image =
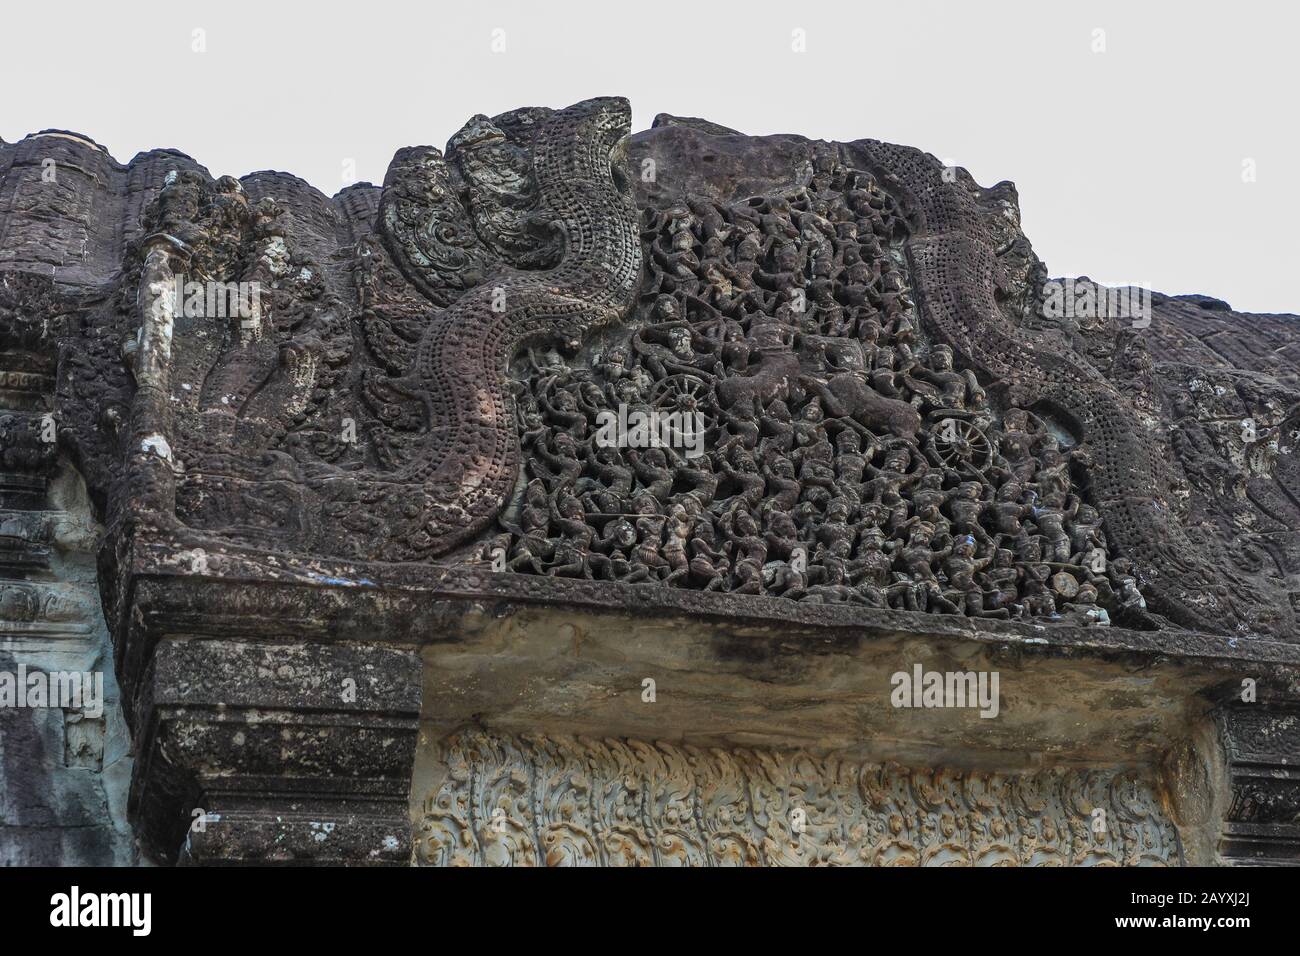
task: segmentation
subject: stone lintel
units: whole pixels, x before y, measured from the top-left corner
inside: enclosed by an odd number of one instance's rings
[[[406,863],[411,855],[411,819],[419,820],[446,741],[471,726],[493,734],[623,738],[702,747],[808,750],[860,761],[1018,773],[1055,768],[1126,769],[1166,790],[1185,843],[1218,844],[1223,860],[1285,858],[1290,826],[1250,808],[1262,758],[1270,787],[1286,789],[1278,757],[1241,750],[1246,714],[1272,714],[1273,704],[1227,706],[1252,679],[1269,701],[1285,700],[1300,671],[1300,653],[1294,645],[1203,634],[989,622],[746,597],[491,573],[480,568],[305,562],[270,553],[212,547],[189,537],[183,542],[134,542],[117,556],[129,556],[117,651],[119,671],[135,702],[129,713],[143,752],[131,804],[153,854],[186,862],[267,862]],[[892,679],[919,666],[925,671],[997,672],[1000,681],[998,719],[983,719],[975,707],[902,710],[891,705]],[[1226,767],[1242,808],[1211,818],[1184,809],[1227,790],[1212,770],[1190,790],[1169,777],[1170,754],[1189,746],[1203,765]],[[1214,733],[1186,736],[1205,727],[1223,727],[1223,745]],[[356,699],[344,700],[348,679],[356,682]],[[185,834],[200,810],[205,826]]]

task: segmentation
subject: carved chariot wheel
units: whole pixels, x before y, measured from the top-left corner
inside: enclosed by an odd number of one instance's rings
[[[654,385],[649,403],[660,412],[674,412],[686,414],[697,413],[705,429],[712,427],[717,422],[713,386],[700,377],[685,373],[678,373],[663,379]]]
[[[978,427],[969,421],[955,417],[945,417],[936,422],[930,432],[930,444],[939,461],[946,467],[960,471],[981,474],[993,461],[993,447],[990,441]]]

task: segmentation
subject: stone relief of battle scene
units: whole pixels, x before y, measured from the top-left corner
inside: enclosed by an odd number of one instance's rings
[[[1107,525],[1125,516],[1091,496],[1086,474],[1094,451],[1063,418],[984,374],[934,333],[920,300],[908,244],[913,222],[895,178],[834,144],[807,144],[807,162],[787,184],[737,196],[638,190],[626,150],[627,104],[612,99],[472,119],[446,146],[401,149],[382,188],[361,185],[331,200],[284,202],[279,178],[213,179],[190,161],[170,158],[128,242],[119,285],[88,304],[60,386],[68,433],[96,498],[121,475],[123,453],[141,447],[163,477],[133,483],[169,530],[255,548],[372,562],[467,562],[499,573],[782,598],[795,602],[1087,626],[1161,627],[1168,622],[1147,599],[1160,574],[1205,574],[1181,544],[1160,544],[1161,568],[1144,570],[1145,552],[1117,547]],[[999,187],[983,190],[961,178],[952,186],[999,206],[988,219],[999,258],[998,306],[1008,320],[1101,374],[1133,421],[1166,428],[1169,453],[1155,451],[1159,497],[1193,544],[1231,555],[1213,587],[1278,608],[1300,593],[1300,507],[1296,498],[1297,387],[1288,361],[1264,375],[1239,371],[1253,358],[1206,351],[1194,323],[1216,316],[1202,304],[1160,299],[1149,330],[1106,321],[1057,323],[1041,315],[1044,273]],[[166,301],[171,309],[161,444],[132,417],[131,403],[149,362],[137,325]],[[179,276],[259,283],[262,298],[250,315],[194,318],[165,291]],[[1293,346],[1296,333],[1282,323],[1274,352]],[[160,255],[172,265],[163,277],[150,270]]]
[[[871,175],[826,158],[805,187],[733,203],[692,199],[641,213],[646,272],[633,315],[574,360],[554,350],[529,352],[513,365],[525,459],[525,488],[486,550],[512,571],[786,597],[792,600],[997,618],[1039,617],[1085,624],[1108,624],[1113,611],[1143,605],[1125,561],[1110,554],[1099,516],[1071,484],[1070,449],[1048,423],[1025,409],[996,407],[972,373],[955,368],[952,349],[926,341],[912,296],[901,242],[908,228],[895,203]],[[604,440],[598,423],[622,408],[644,414],[686,413],[703,426],[703,436],[651,430],[615,444]]]

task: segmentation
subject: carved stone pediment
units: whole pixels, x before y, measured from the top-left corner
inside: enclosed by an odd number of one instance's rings
[[[1109,317],[1056,320],[1044,306],[1046,273],[1020,230],[1013,187],[982,188],[917,151],[871,141],[829,145],[790,137],[753,138],[672,117],[629,139],[625,103],[596,99],[562,111],[532,109],[470,120],[447,147],[400,150],[381,189],[364,185],[312,205],[255,176],[242,183],[176,164],[152,192],[115,282],[69,349],[84,374],[66,376],[59,394],[71,442],[89,463],[97,498],[137,502],[139,519],[196,549],[251,548],[312,561],[477,563],[515,573],[608,582],[613,601],[626,583],[971,617],[1285,635],[1294,634],[1295,420],[1295,372],[1233,370],[1231,355],[1204,371],[1194,324],[1206,310],[1156,296],[1144,325]],[[255,302],[237,316],[238,290],[256,290]],[[1284,322],[1272,334],[1288,348],[1296,332]]]
[[[1288,714],[1300,658],[1300,322],[1293,316],[1242,316],[1217,300],[1105,289],[1086,279],[1053,280],[1022,231],[1014,185],[984,186],[916,149],[869,140],[830,144],[794,136],[750,137],[705,121],[664,116],[635,136],[624,99],[472,117],[446,146],[399,149],[381,186],[356,184],[330,199],[286,173],[215,178],[183,154],[156,150],[121,166],[85,139],[48,133],[0,149],[0,172],[16,196],[38,195],[45,158],[67,171],[44,219],[5,212],[0,272],[0,612],[25,627],[64,628],[47,505],[60,468],[75,467],[104,526],[98,577],[128,715],[145,760],[131,802],[156,856],[174,855],[186,831],[176,812],[206,798],[229,808],[223,825],[187,844],[181,858],[262,860],[261,838],[283,838],[285,859],[314,859],[313,813],[352,814],[355,835],[329,859],[456,861],[640,852],[669,857],[654,821],[612,848],[605,818],[574,822],[566,794],[537,791],[554,843],[490,846],[461,806],[495,799],[476,778],[430,795],[421,838],[402,828],[413,763],[431,747],[445,770],[486,751],[533,786],[576,760],[593,779],[631,762],[650,781],[662,765],[699,806],[716,782],[702,752],[649,743],[657,732],[620,697],[659,658],[699,679],[672,732],[730,752],[756,745],[734,770],[752,791],[797,779],[792,746],[853,767],[852,811],[820,853],[889,862],[892,853],[1030,862],[1178,862],[1166,816],[1152,812],[1103,851],[1042,837],[1080,824],[1091,806],[1023,812],[980,833],[876,832],[891,818],[865,778],[919,806],[957,740],[974,765],[1014,764],[1017,783],[974,772],[948,783],[975,814],[984,788],[1017,787],[1064,806],[1070,787],[1101,787],[1119,815],[1160,802],[1164,756],[1248,677]],[[884,720],[853,690],[820,691],[848,674],[874,691],[917,654],[952,663],[972,658],[1018,675],[1018,704],[995,729]],[[667,838],[674,852],[776,861],[790,851],[776,824],[756,816],[720,851],[700,824]],[[338,749],[297,753],[273,774],[270,737],[243,751],[244,731],[268,712],[302,740],[333,734]],[[312,683],[303,704],[290,681],[192,677],[227,660]],[[1025,753],[1109,768],[1105,779],[1036,773]],[[366,671],[370,698],[334,700],[319,683]],[[758,673],[791,697],[768,701],[747,683]],[[588,779],[583,813],[608,812]],[[1066,733],[1094,713],[1119,722]],[[521,738],[535,721],[554,743]]]

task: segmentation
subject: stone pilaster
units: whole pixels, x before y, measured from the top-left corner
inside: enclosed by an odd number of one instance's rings
[[[131,799],[132,815],[147,850],[158,860],[203,864],[273,864],[406,865],[412,856],[408,797],[414,756],[420,697],[418,656],[401,648],[346,644],[167,638],[158,642],[136,701],[136,735],[141,757]]]
[[[1236,703],[1221,710],[1216,717],[1226,761],[1229,793],[1218,852],[1224,862],[1234,864],[1300,865],[1300,699],[1272,699],[1262,696],[1257,702]]]

